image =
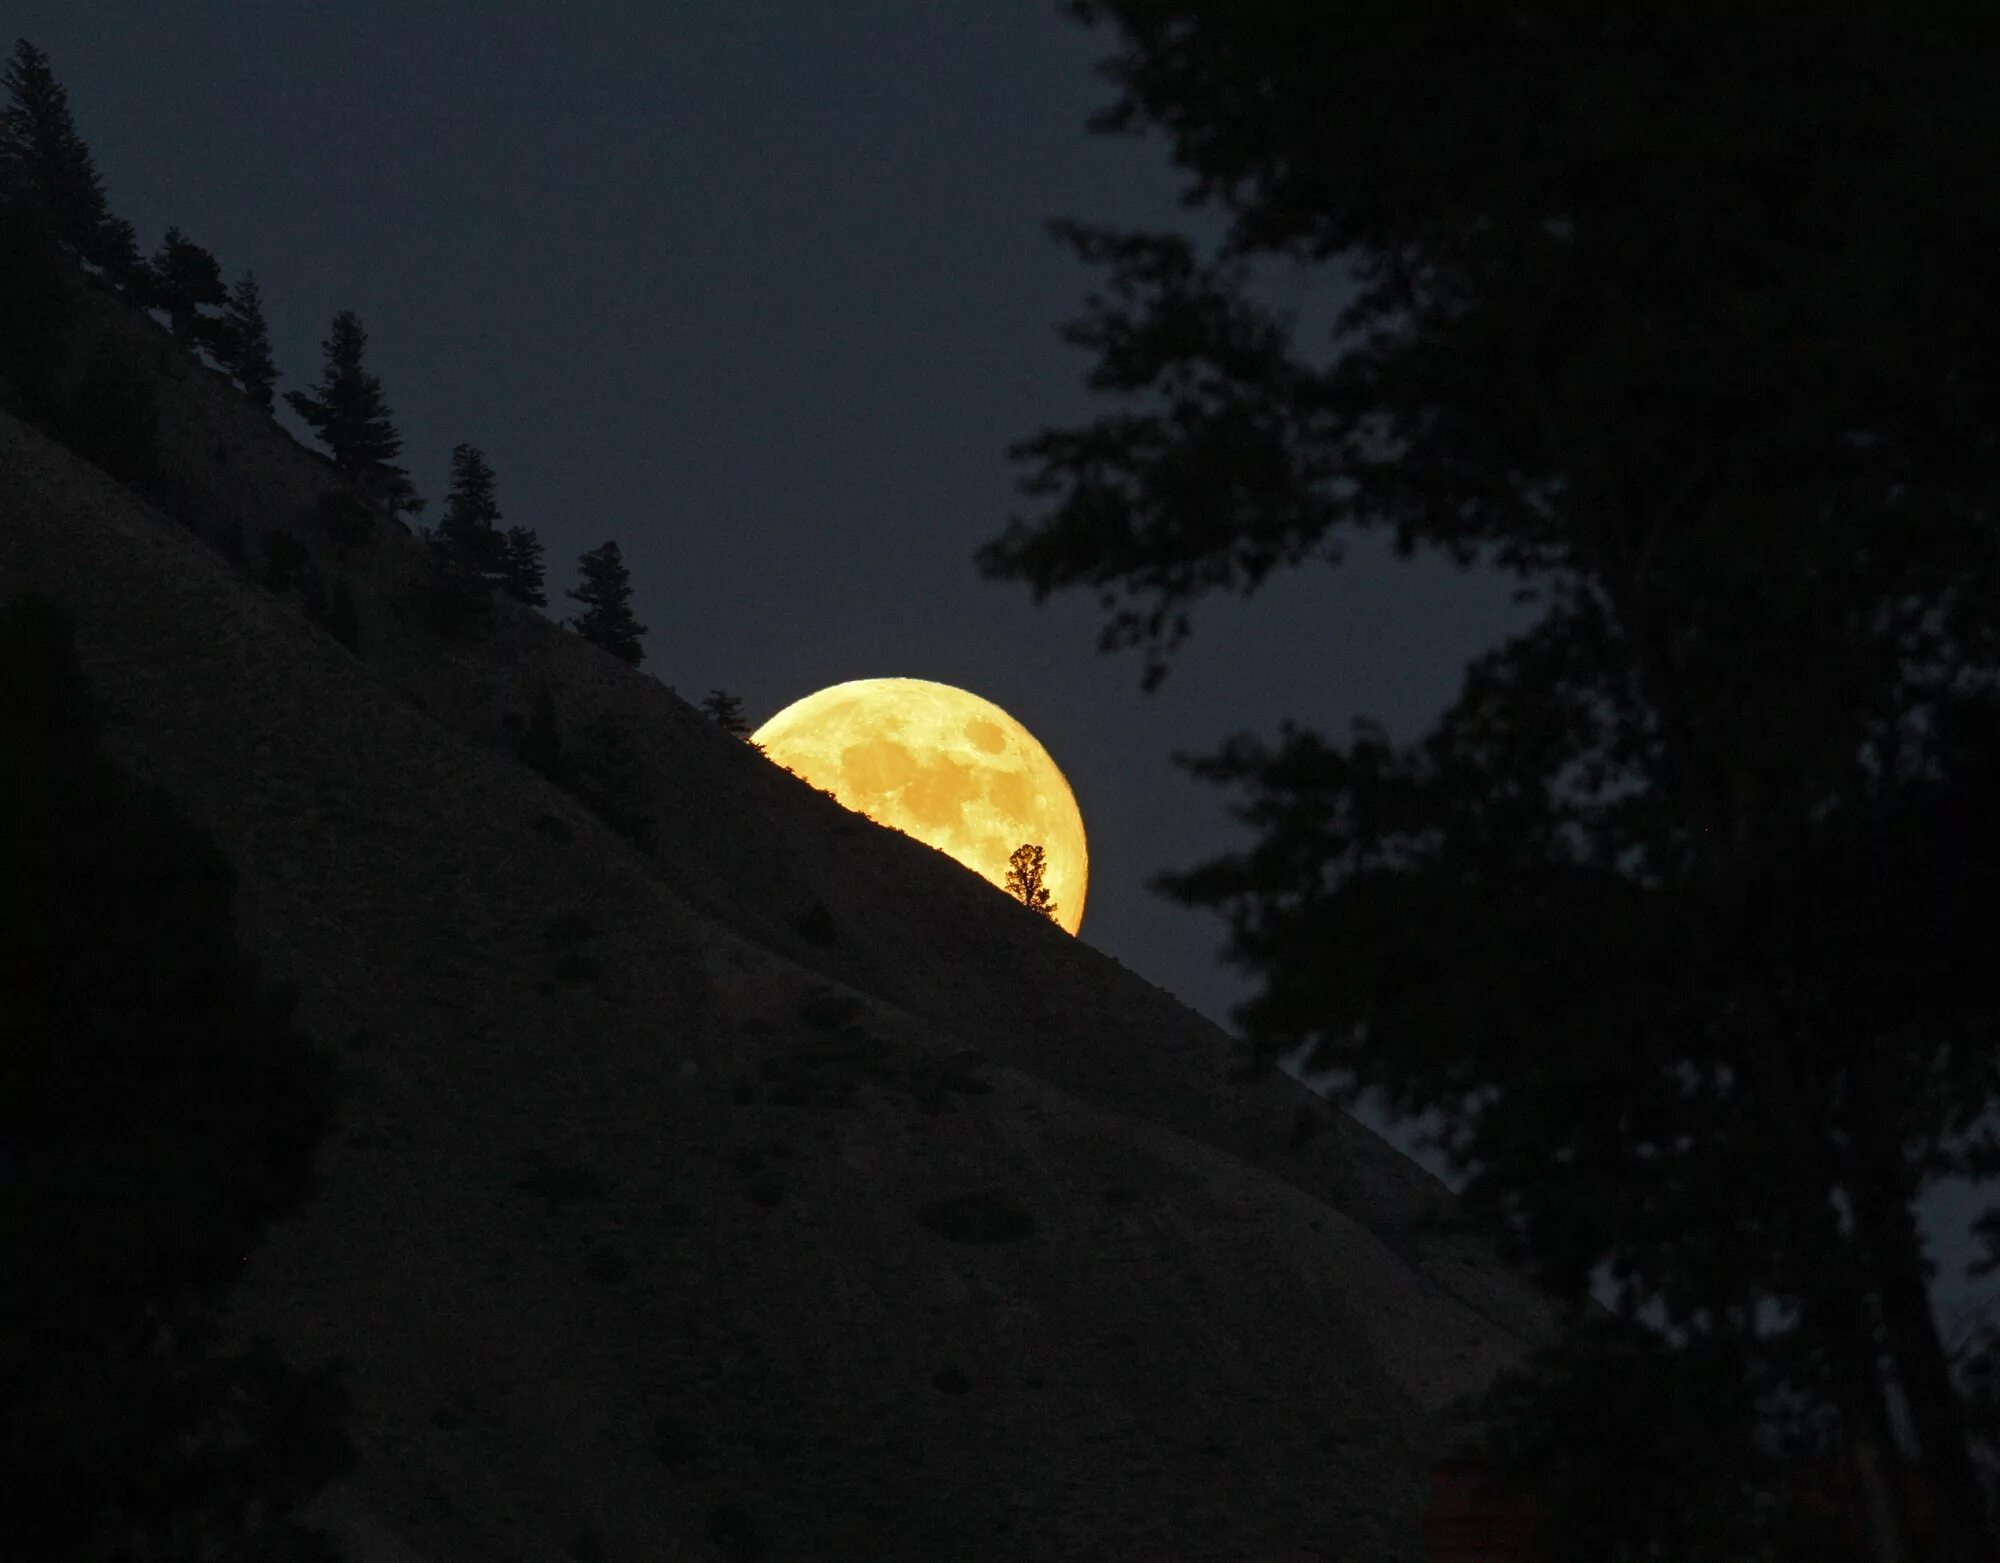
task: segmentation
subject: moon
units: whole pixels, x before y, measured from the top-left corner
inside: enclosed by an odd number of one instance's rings
[[[843,681],[786,706],[750,735],[770,759],[833,794],[845,806],[939,849],[1004,891],[1012,852],[1023,843],[1040,844],[1045,853],[1045,884],[1055,904],[1055,922],[1074,936],[1081,923],[1088,877],[1086,837],[1081,815],[1068,782],[1040,742],[1014,717],[990,701],[950,685],[907,677]]]

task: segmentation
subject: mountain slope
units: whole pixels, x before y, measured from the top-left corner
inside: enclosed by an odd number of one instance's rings
[[[226,522],[295,535],[335,569],[310,516],[331,472],[142,317],[99,299],[95,327],[143,343],[168,381],[162,426],[180,526],[18,421],[0,414],[0,594],[39,584],[75,614],[82,665],[106,705],[108,747],[215,833],[239,868],[245,945],[303,985],[299,1022],[341,1056],[348,1091],[314,1204],[252,1257],[233,1320],[310,1361],[336,1351],[349,1361],[363,1466],[326,1507],[362,1558],[1411,1558],[1444,1408],[1551,1331],[1554,1311],[1457,1221],[1449,1192],[1383,1141],[1284,1076],[1234,1086],[1226,1035],[932,849],[856,817],[722,733],[664,686],[509,602],[490,643],[451,647],[425,633],[403,602],[421,565],[413,542],[388,529],[349,565],[362,620],[359,657],[202,543]],[[505,736],[545,681],[569,735],[608,712],[630,733],[661,844],[649,858],[514,758]],[[794,925],[817,903],[834,939],[817,944]]]

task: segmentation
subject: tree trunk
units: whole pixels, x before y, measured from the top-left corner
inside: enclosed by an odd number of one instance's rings
[[[1899,1151],[1887,1144],[1887,1125],[1856,1121],[1852,1127],[1859,1171],[1850,1188],[1856,1223],[1882,1303],[1886,1337],[1907,1397],[1919,1449],[1920,1467],[1929,1493],[1935,1543],[1933,1563],[2000,1563],[1981,1488],[1970,1453],[1964,1411],[1938,1334],[1923,1269],[1923,1256],[1906,1194],[1908,1173]]]
[[[1911,1545],[1905,1523],[1901,1487],[1896,1477],[1900,1464],[1885,1426],[1853,1426],[1849,1434],[1852,1457],[1863,1507],[1863,1517],[1875,1563],[1912,1563]]]
[[[1910,1563],[1913,1529],[1888,1420],[1877,1330],[1861,1257],[1838,1225],[1830,1200],[1845,1171],[1836,1147],[1821,1130],[1785,1051],[1784,1042],[1795,1035],[1799,1014],[1789,990],[1783,984],[1761,995],[1763,1029],[1754,1033],[1744,1057],[1778,1140],[1773,1175],[1789,1183],[1796,1227],[1786,1238],[1811,1257],[1798,1282],[1818,1282],[1801,1300],[1801,1319],[1826,1345],[1830,1382],[1821,1388],[1839,1412],[1860,1483],[1869,1554],[1874,1563]]]

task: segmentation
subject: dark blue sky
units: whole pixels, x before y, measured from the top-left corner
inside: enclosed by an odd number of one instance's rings
[[[1357,545],[1337,570],[1319,564],[1274,580],[1248,602],[1210,601],[1162,689],[1142,695],[1137,659],[1094,651],[1101,612],[1088,593],[1035,606],[1026,588],[980,581],[970,557],[1021,506],[1007,444],[1098,409],[1081,384],[1089,358],[1058,340],[1094,275],[1044,233],[1048,217],[1215,232],[1215,220],[1183,213],[1162,139],[1092,137],[1083,122],[1112,92],[1091,70],[1110,44],[1043,5],[952,6],[928,0],[531,6],[412,0],[377,6],[249,6],[212,0],[24,0],[6,31],[48,51],[112,201],[150,253],[170,223],[261,284],[280,373],[280,421],[307,437],[281,393],[317,383],[332,315],[357,311],[431,523],[442,508],[455,443],[480,446],[496,472],[503,525],[532,525],[546,544],[551,616],[567,614],[578,553],[614,537],[630,567],[651,673],[693,701],[715,685],[740,693],[753,724],[825,684],[873,675],[939,679],[998,702],[1034,731],[1071,778],[1091,841],[1092,877],[1082,937],[1224,1026],[1249,983],[1219,961],[1223,924],[1150,894],[1144,880],[1246,843],[1222,793],[1169,765],[1172,750],[1208,751],[1237,729],[1273,736],[1282,716],[1337,733],[1362,714],[1414,739],[1453,698],[1465,661],[1526,620],[1502,580]],[[1322,294],[1302,306],[1323,323],[1339,302]]]

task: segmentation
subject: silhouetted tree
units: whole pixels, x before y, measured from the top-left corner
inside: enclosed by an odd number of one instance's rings
[[[1029,909],[1039,913],[1053,922],[1057,908],[1044,884],[1046,865],[1044,849],[1040,844],[1023,843],[1010,854],[1010,864],[1005,886],[1008,893],[1018,899]]]
[[[603,647],[631,665],[637,665],[645,655],[637,640],[648,630],[636,622],[629,605],[631,585],[616,542],[608,541],[597,549],[584,552],[579,561],[583,584],[565,595],[586,605],[585,613],[569,623],[584,639]]]
[[[79,259],[99,267],[123,287],[144,287],[146,272],[131,225],[110,215],[102,183],[89,148],[77,131],[68,106],[66,91],[54,76],[46,55],[25,38],[18,39],[4,78],[10,105],[0,113],[0,160],[37,225]]]
[[[190,347],[203,347],[214,351],[222,332],[222,321],[201,314],[202,306],[224,307],[230,295],[223,281],[219,265],[211,252],[187,240],[177,227],[170,227],[151,264],[149,304],[168,313],[174,339]]]
[[[517,600],[534,607],[547,607],[547,599],[544,593],[543,547],[533,529],[516,526],[507,530],[502,561],[502,589]]]
[[[1144,648],[1152,689],[1205,591],[1255,588],[1272,569],[1339,553],[1335,528],[1390,528],[1403,555],[1424,547],[1514,573],[1541,621],[1473,664],[1452,712],[1407,748],[1364,724],[1344,746],[1287,725],[1276,748],[1242,737],[1190,769],[1248,791],[1256,848],[1158,881],[1176,900],[1226,912],[1233,960],[1264,982],[1237,1018],[1263,1068],[1304,1043],[1348,1103],[1374,1088],[1404,1116],[1434,1111],[1465,1196],[1546,1283],[1575,1299],[1608,1267],[1629,1315],[1658,1304],[1679,1350],[1720,1339],[1733,1312],[1788,1298],[1797,1320],[1755,1346],[1776,1380],[1834,1410],[1850,1450],[1886,1449],[1885,1378],[1907,1390],[1943,1559],[1991,1558],[1992,1544],[1933,1320],[1910,1206],[1927,1181],[1971,1162],[1948,1144],[1995,1101],[1994,965],[1971,961],[1937,901],[1895,900],[1941,971],[1818,942],[1801,866],[1918,777],[1950,773],[1943,719],[2000,681],[1992,391],[1999,310],[1983,257],[2000,227],[2000,193],[1969,173],[2000,153],[2000,102],[1948,9],[1824,18],[1809,78],[1782,69],[1800,45],[1792,19],[1690,10],[1581,25],[1559,8],[1224,6],[1212,0],[1078,0],[1072,14],[1119,29],[1101,131],[1165,127],[1195,203],[1222,205],[1231,224],[1213,259],[1186,236],[1056,224],[1056,233],[1111,276],[1067,336],[1098,354],[1089,381],[1130,401],[1095,423],[1022,441],[1023,488],[1049,505],[980,550],[982,572],[1049,591],[1086,585],[1114,610],[1099,645]],[[1326,362],[1295,350],[1291,325],[1252,296],[1253,264],[1272,257],[1355,284]],[[1604,1429],[1559,1422],[1560,1457],[1589,1464]],[[1652,1546],[1640,1505],[1592,1548]]]
[[[68,356],[75,331],[76,306],[71,278],[73,264],[40,216],[20,165],[0,156],[0,381],[11,390],[10,402],[16,411],[39,422],[53,425],[58,415],[57,382]]]
[[[9,1555],[69,1563],[115,1558],[258,1556],[304,1563],[337,1555],[293,1517],[298,1506],[353,1463],[344,1392],[331,1372],[294,1369],[261,1340],[235,1356],[219,1352],[214,1317],[266,1227],[309,1198],[314,1154],[332,1118],[333,1070],[292,1023],[297,984],[266,986],[236,944],[231,864],[158,788],[133,781],[101,749],[98,708],[81,676],[68,617],[45,598],[27,594],[0,613],[0,838],[13,890],[0,904],[0,1160],[0,1243],[8,1257],[0,1272],[0,1426]]]
[[[261,305],[261,292],[253,272],[245,270],[228,297],[212,348],[221,367],[258,406],[269,413],[274,408],[273,389],[277,375],[268,329]]]
[[[501,514],[496,501],[494,475],[481,450],[463,442],[452,451],[452,488],[436,533],[442,556],[489,586],[502,584],[506,578],[507,538],[494,526]]]
[[[286,392],[287,404],[315,429],[331,453],[336,469],[361,494],[382,506],[393,517],[421,512],[426,502],[417,497],[404,468],[390,464],[403,444],[392,423],[379,378],[361,367],[367,334],[353,311],[342,311],[334,317],[330,336],[322,344],[326,357],[321,387],[316,393]]]
[[[742,701],[740,697],[714,688],[702,700],[700,709],[727,732],[740,737],[747,737],[751,727],[742,715]]]
[[[419,605],[425,621],[433,628],[456,640],[477,640],[490,635],[496,624],[491,591],[483,579],[459,563],[451,546],[434,529],[425,529],[421,535],[425,550],[425,564],[419,587]]]

